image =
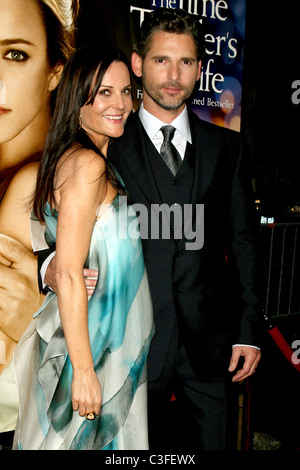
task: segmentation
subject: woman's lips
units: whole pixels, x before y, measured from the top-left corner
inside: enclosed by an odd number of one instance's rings
[[[104,118],[113,123],[119,123],[123,121],[123,115],[105,115]]]
[[[0,107],[0,116],[5,114],[9,112],[11,110]]]

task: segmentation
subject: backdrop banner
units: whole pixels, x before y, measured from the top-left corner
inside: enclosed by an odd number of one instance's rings
[[[181,8],[199,17],[199,21],[204,25],[206,44],[206,58],[203,64],[201,77],[193,96],[192,109],[200,118],[224,127],[239,131],[241,127],[241,107],[245,30],[246,8],[246,0],[148,0],[132,0],[129,5],[133,30],[137,29],[144,18],[151,10],[162,7],[173,9]],[[141,89],[137,89],[136,99],[140,99],[142,95]]]

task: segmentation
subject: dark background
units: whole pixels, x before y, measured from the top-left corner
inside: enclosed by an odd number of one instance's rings
[[[279,2],[268,0],[248,0],[247,5],[246,40],[245,46],[243,110],[243,129],[247,137],[249,158],[251,158],[258,196],[269,211],[268,215],[276,214],[278,220],[288,220],[289,208],[300,203],[300,169],[299,144],[300,105],[292,104],[292,82],[300,78],[300,71],[298,51],[299,47],[298,10],[297,1]],[[272,204],[271,210],[268,205]]]

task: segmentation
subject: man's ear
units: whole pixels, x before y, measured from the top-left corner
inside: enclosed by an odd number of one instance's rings
[[[131,59],[132,70],[137,77],[141,77],[142,75],[142,58],[135,52],[133,52]]]
[[[54,66],[51,71],[48,78],[48,91],[52,92],[58,85],[60,81],[61,77],[64,67],[62,64],[58,64]]]

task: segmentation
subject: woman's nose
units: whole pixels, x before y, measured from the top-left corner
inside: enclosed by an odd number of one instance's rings
[[[121,95],[116,96],[113,104],[113,107],[117,109],[123,110],[125,107],[125,105],[123,95],[119,94]]]

